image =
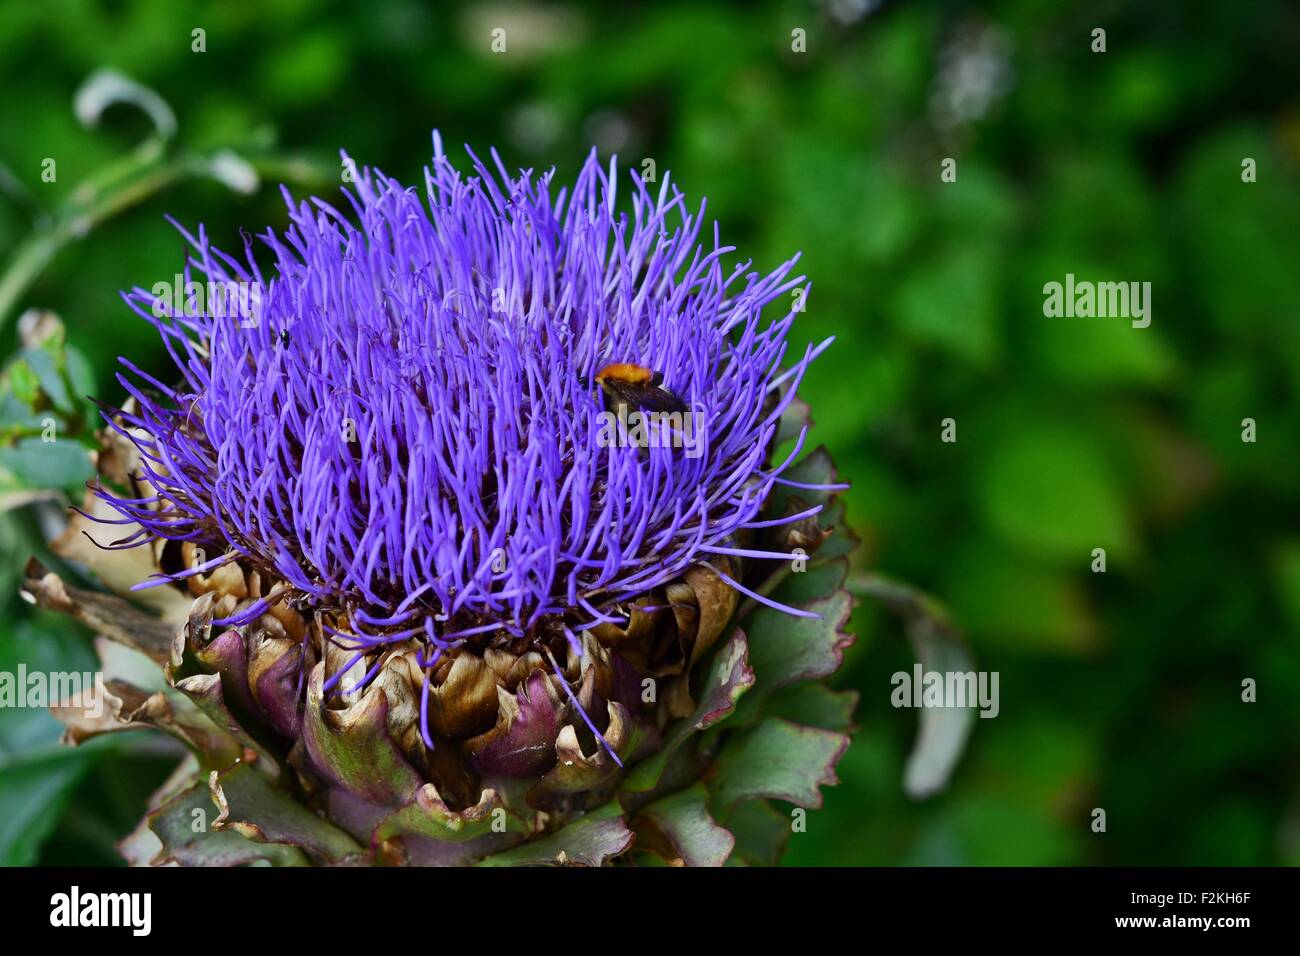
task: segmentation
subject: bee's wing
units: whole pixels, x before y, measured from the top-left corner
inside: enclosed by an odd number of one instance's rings
[[[666,389],[647,383],[632,383],[616,380],[605,380],[602,384],[606,392],[616,404],[621,404],[649,411],[664,412],[679,412],[684,413],[688,410],[682,400]]]

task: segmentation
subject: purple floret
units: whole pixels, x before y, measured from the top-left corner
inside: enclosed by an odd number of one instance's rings
[[[728,270],[718,235],[701,245],[704,204],[694,214],[666,179],[654,196],[634,173],[630,217],[615,208],[616,170],[589,156],[572,188],[552,193],[552,174],[510,177],[494,151],[495,173],[473,156],[473,174],[465,179],[451,166],[437,136],[423,194],[367,169],[346,194],[351,216],[318,199],[288,203],[291,226],[258,237],[275,259],[267,273],[256,264],[249,236],[239,259],[215,250],[200,227],[185,272],[196,283],[249,283],[262,297],[227,310],[158,309],[155,293],[137,288],[124,298],[159,331],[180,375],[173,388],[121,360],[131,374],[118,377],[137,405],[116,424],[136,442],[156,498],[130,499],[100,491],[119,512],[145,529],[122,545],[155,537],[194,541],[210,555],[235,555],[271,572],[310,603],[345,610],[360,646],[423,635],[439,647],[498,630],[521,637],[548,615],[562,615],[573,627],[618,615],[617,603],[643,593],[713,555],[734,553],[737,533],[753,523],[785,463],[766,463],[777,423],[817,348],[784,369],[796,257],[763,276],[742,263]],[[672,447],[606,447],[596,440],[606,403],[592,376],[611,361],[662,371],[664,385],[700,414],[703,453],[693,458]],[[778,299],[784,316],[763,322],[762,308]]]

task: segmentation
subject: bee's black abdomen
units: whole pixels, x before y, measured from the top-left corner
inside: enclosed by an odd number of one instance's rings
[[[676,395],[666,388],[646,383],[632,383],[616,380],[606,379],[601,382],[604,392],[614,406],[622,405],[646,411],[687,413],[687,405]]]

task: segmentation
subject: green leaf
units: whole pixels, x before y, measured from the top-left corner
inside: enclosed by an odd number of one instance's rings
[[[802,572],[790,571],[768,595],[781,603],[801,608],[810,603],[830,596],[843,587],[848,574],[848,561],[843,558],[829,560],[819,560],[812,563]],[[817,557],[822,557],[819,549]]]
[[[823,447],[817,447],[781,474],[783,479],[806,484],[821,485],[838,483],[838,478],[834,463],[828,451]],[[799,496],[808,506],[827,503],[835,492],[817,489],[792,488],[786,485],[777,485],[773,489],[766,511],[772,515],[780,515],[788,513],[787,509],[792,495]]]
[[[650,791],[658,784],[671,755],[695,733],[708,729],[732,716],[739,698],[754,684],[754,674],[748,663],[748,646],[744,632],[737,629],[731,638],[711,658],[698,695],[699,702],[691,716],[675,723],[668,731],[659,751],[639,763],[625,779],[621,789],[632,792]]]
[[[627,850],[634,841],[618,802],[612,801],[582,817],[555,833],[513,849],[488,857],[477,865],[489,867],[564,864],[600,866],[608,859]]]
[[[345,832],[313,813],[286,793],[272,786],[267,777],[248,764],[241,763],[218,774],[208,787],[214,800],[221,812],[220,827],[235,829],[255,842],[287,845],[299,848],[315,859],[336,863],[362,852],[362,847]]]
[[[724,821],[726,828],[734,835],[735,843],[731,862],[742,862],[758,866],[775,866],[779,862],[792,833],[790,818],[783,815],[766,800],[754,799],[736,804]]]
[[[37,437],[23,438],[13,447],[0,447],[0,465],[28,486],[73,489],[82,487],[93,475],[93,464],[86,448],[72,439],[58,439],[49,443]]]
[[[8,383],[15,398],[30,409],[39,402],[41,395],[41,386],[40,377],[30,364],[22,358],[15,359],[7,370]]]
[[[853,724],[853,715],[860,697],[856,690],[836,691],[822,683],[808,682],[781,689],[771,696],[764,709],[765,714],[784,718],[793,722],[828,730],[848,732]]]
[[[40,430],[45,416],[34,411],[29,403],[21,400],[10,390],[0,391],[0,436],[19,435]],[[39,382],[35,386],[39,390]],[[2,389],[4,383],[0,383]]]
[[[821,785],[833,785],[838,782],[834,772],[835,764],[848,746],[849,738],[843,734],[798,725],[779,718],[768,718],[755,728],[729,740],[710,772],[708,783],[715,809],[726,808],[739,801],[758,798],[776,798],[805,807],[816,808],[822,805]]]
[[[83,353],[72,347],[68,347],[65,352],[66,370],[74,392],[73,400],[82,400],[88,397],[98,393],[97,380],[93,366]]]
[[[100,754],[93,747],[75,750],[58,745],[61,727],[44,708],[8,707],[0,709],[0,866],[25,866],[34,863],[42,843],[55,828],[75,787]],[[22,664],[30,672],[52,673],[61,671],[86,672],[96,669],[94,658],[79,636],[61,622],[53,619],[39,629],[26,620],[0,637],[0,671],[15,675]]]
[[[83,751],[58,750],[31,756],[0,760],[0,866],[28,866],[35,863],[40,846],[55,828],[73,791],[93,761],[93,755]]]
[[[825,506],[817,517],[820,528],[833,530],[832,535],[824,541],[814,557],[815,563],[850,555],[858,546],[860,542],[847,521],[845,501],[837,499]]]
[[[73,410],[73,402],[63,370],[63,357],[61,353],[52,352],[52,347],[46,347],[25,349],[20,353],[18,364],[27,366],[38,379],[41,391],[52,406],[65,413]]]
[[[687,867],[717,867],[725,864],[735,845],[735,839],[728,830],[718,825],[708,812],[709,793],[702,783],[688,789],[657,800],[642,809],[635,818],[634,825],[647,821],[653,825],[653,834],[656,840],[661,837],[666,842],[671,853]]]
[[[777,433],[774,442],[778,448],[797,437],[804,427],[811,425],[811,409],[807,402],[796,396],[788,404],[779,421]]]
[[[174,861],[186,866],[232,866],[258,864],[268,864],[276,866],[304,866],[308,864],[308,857],[297,847],[254,840],[235,829],[213,829],[218,814],[206,781],[200,780],[165,802],[147,816],[147,825],[162,844],[154,863]]]
[[[766,606],[758,606],[744,622],[749,634],[750,663],[755,675],[755,690],[739,705],[737,719],[743,721],[753,721],[769,695],[775,690],[795,683],[828,677],[841,666],[845,649],[853,643],[854,637],[843,630],[848,622],[853,598],[847,590],[839,589],[824,597],[797,602],[800,608],[820,614],[821,618],[799,618]],[[813,571],[800,575],[790,575],[790,579],[801,579]]]

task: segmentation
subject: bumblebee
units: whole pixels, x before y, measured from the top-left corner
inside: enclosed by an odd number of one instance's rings
[[[681,398],[662,385],[663,373],[638,365],[629,363],[614,363],[603,366],[594,376],[595,383],[599,385],[610,404],[617,408],[639,409],[654,412],[671,412],[686,413],[688,408]]]

